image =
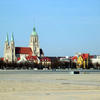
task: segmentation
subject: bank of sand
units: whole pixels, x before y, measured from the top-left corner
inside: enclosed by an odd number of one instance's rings
[[[7,74],[0,74],[0,100],[100,100],[100,75],[94,74],[96,75],[90,74],[77,75],[59,74]]]

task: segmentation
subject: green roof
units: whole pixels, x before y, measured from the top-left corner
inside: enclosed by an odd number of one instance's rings
[[[32,33],[32,35],[37,35],[37,33],[35,28],[34,26]]]
[[[11,41],[14,41],[14,37],[12,32]]]
[[[6,38],[6,42],[9,42],[8,36],[8,32],[7,34]]]

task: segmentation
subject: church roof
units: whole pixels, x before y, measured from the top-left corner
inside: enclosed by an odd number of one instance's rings
[[[37,35],[36,28],[34,26],[32,33],[32,35],[36,36]]]
[[[15,42],[14,41],[14,37],[12,32],[11,41]]]
[[[26,59],[30,61],[39,59],[36,57],[38,56],[27,56]]]
[[[15,50],[16,54],[27,54],[32,55],[32,49],[29,47],[15,47]]]

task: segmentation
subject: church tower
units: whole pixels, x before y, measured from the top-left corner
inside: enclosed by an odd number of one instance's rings
[[[10,59],[11,57],[11,62],[15,62],[16,57],[15,56],[15,46],[13,33],[12,33],[10,45],[10,52],[11,56]]]
[[[4,47],[4,61],[8,62],[9,58],[10,58],[9,53],[10,46],[9,45],[8,32],[7,34]]]
[[[7,62],[14,62],[15,60],[15,47],[13,33],[12,35],[10,44],[9,45],[8,33],[7,35],[4,48],[4,61]]]
[[[35,27],[34,26],[30,39],[30,47],[32,50],[33,54],[31,55],[35,56],[38,56],[39,58],[40,54],[40,50],[38,37]]]

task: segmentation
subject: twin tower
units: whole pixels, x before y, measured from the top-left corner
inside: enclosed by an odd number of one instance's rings
[[[24,57],[29,56],[35,56],[40,57],[40,50],[41,52],[39,44],[38,35],[35,28],[34,26],[32,33],[30,37],[30,40],[29,47],[15,47],[15,45],[13,33],[12,32],[11,40],[9,43],[8,34],[7,35],[4,47],[4,61],[9,62],[16,62],[17,60],[17,58],[21,58],[21,56],[26,56]]]

